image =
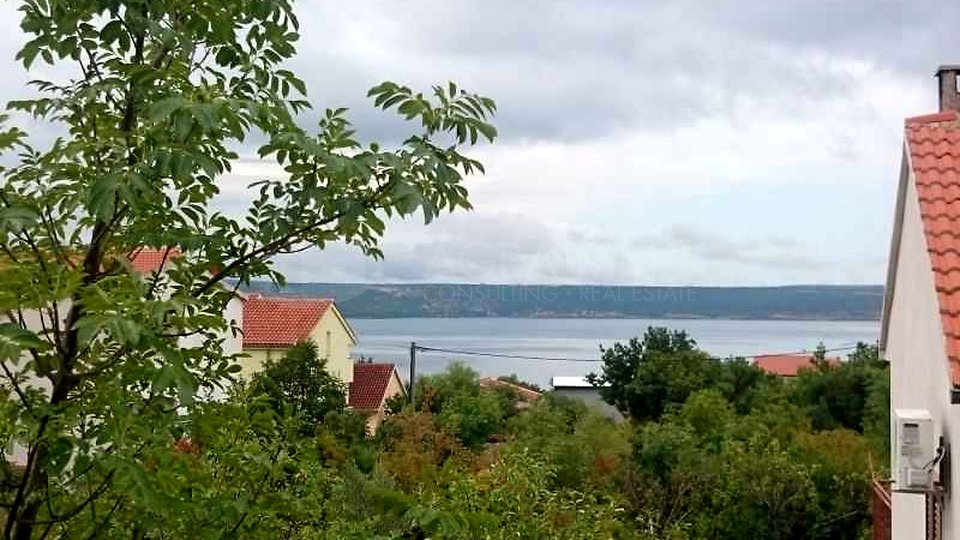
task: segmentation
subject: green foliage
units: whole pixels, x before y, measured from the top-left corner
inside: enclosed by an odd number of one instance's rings
[[[888,447],[889,384],[887,371],[875,348],[861,343],[848,361],[835,366],[827,363],[821,350],[817,369],[803,373],[797,381],[778,381],[740,360],[716,361],[697,351],[692,341],[682,333],[652,328],[645,338],[605,350],[603,375],[595,380],[611,385],[604,398],[631,414],[637,425],[630,471],[620,485],[640,528],[657,538],[861,538],[868,524],[868,500],[871,456],[878,456],[882,466]]]
[[[630,439],[629,426],[616,424],[594,411],[588,409],[579,401],[567,401],[547,393],[543,398],[522,414],[510,420],[511,446],[530,453],[554,468],[552,489],[581,489],[592,487],[601,492],[616,485],[630,454]]]
[[[311,435],[329,413],[342,411],[346,405],[346,389],[344,384],[326,369],[326,360],[319,357],[316,345],[308,340],[294,346],[279,360],[267,360],[261,371],[254,374],[249,386],[251,397],[264,396],[276,412],[281,415],[294,417],[300,422],[302,431]]]
[[[435,413],[438,422],[444,429],[455,436],[461,443],[471,447],[477,447],[490,440],[491,436],[503,428],[504,420],[515,413],[516,396],[511,392],[481,387],[478,374],[464,364],[455,361],[449,365],[443,373],[424,377],[418,380],[415,395],[417,409]]]
[[[740,413],[748,412],[763,396],[769,386],[777,383],[759,369],[738,358],[720,362],[696,347],[696,342],[683,331],[671,331],[665,328],[650,327],[641,340],[634,338],[625,344],[617,343],[611,348],[603,350],[601,375],[591,374],[589,380],[600,387],[600,395],[609,403],[636,421],[659,420],[670,408],[682,405],[693,392],[713,387],[734,403]]]
[[[801,371],[791,387],[792,401],[805,408],[812,420],[814,428],[822,430],[842,428],[863,432],[866,422],[877,424],[880,419],[876,417],[881,403],[873,403],[872,411],[873,417],[868,419],[868,402],[872,399],[876,402],[878,391],[888,395],[881,384],[886,372],[880,360],[876,346],[871,346],[860,343],[848,361],[832,364],[822,361],[823,354],[816,370]]]
[[[590,381],[601,387],[600,392],[605,400],[636,421],[657,420],[664,414],[669,406],[683,403],[691,393],[704,387],[708,379],[707,367],[711,361],[708,355],[698,350],[694,341],[683,331],[669,331],[664,328],[649,328],[641,341],[635,337],[626,344],[617,343],[611,348],[602,351],[603,367],[600,376],[591,375]]]
[[[397,148],[361,144],[342,108],[324,110],[315,128],[307,130],[297,122],[309,107],[305,83],[285,67],[295,54],[301,28],[289,0],[198,2],[179,0],[51,0],[20,3],[21,27],[28,39],[16,57],[36,74],[56,73],[57,81],[33,80],[29,97],[12,102],[0,120],[0,152],[4,152],[0,199],[0,310],[10,316],[0,326],[0,355],[6,364],[2,389],[16,400],[0,421],[3,446],[30,448],[25,471],[1,497],[8,514],[4,537],[62,536],[151,537],[290,536],[309,529],[317,519],[298,510],[317,503],[325,474],[314,461],[298,462],[289,443],[261,429],[259,413],[277,415],[260,401],[235,408],[208,408],[208,399],[228,388],[240,367],[224,347],[224,337],[239,332],[222,315],[235,290],[225,284],[260,278],[284,282],[271,263],[276,255],[341,242],[377,258],[387,219],[419,213],[427,223],[443,212],[470,208],[464,177],[484,170],[463,148],[497,136],[489,119],[496,109],[492,100],[447,83],[423,94],[387,81],[369,92],[375,106],[411,121],[411,132]],[[254,182],[254,200],[242,216],[224,213],[213,202],[243,145],[253,145],[261,159],[281,167],[284,175]],[[209,420],[227,427],[237,446],[211,437],[194,477],[171,448],[179,436],[201,429],[193,424],[222,413],[236,419]],[[130,260],[143,248],[177,248],[167,254],[177,259],[164,274],[141,276],[131,270]],[[316,409],[301,396],[284,404],[312,425],[329,403]],[[56,139],[32,138],[9,119],[27,126],[42,124]],[[279,393],[298,389],[262,388],[277,406]],[[306,492],[300,499],[280,494]]]

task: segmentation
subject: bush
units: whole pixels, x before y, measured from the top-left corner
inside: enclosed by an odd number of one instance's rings
[[[430,412],[436,415],[437,421],[448,432],[452,434],[463,444],[475,448],[489,441],[493,434],[503,430],[505,420],[516,413],[516,394],[510,389],[486,389],[480,385],[478,373],[461,363],[453,362],[442,373],[421,378],[416,385],[415,402],[417,410]]]

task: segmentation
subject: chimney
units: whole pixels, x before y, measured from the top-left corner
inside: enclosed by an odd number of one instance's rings
[[[936,76],[939,80],[939,108],[940,112],[951,111],[960,111],[960,91],[958,91],[958,76],[960,76],[960,65],[942,65],[937,70]]]

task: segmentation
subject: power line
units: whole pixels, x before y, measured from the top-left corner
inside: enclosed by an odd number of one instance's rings
[[[811,350],[805,349],[799,351],[775,353],[764,353],[752,355],[732,355],[727,358],[744,358],[755,359],[759,357],[772,356],[790,356],[816,353],[818,349]],[[847,344],[845,345],[822,349],[823,352],[833,352],[857,349],[857,344]]]
[[[599,359],[590,359],[559,357],[531,356],[502,353],[471,351],[441,348],[416,345],[417,350],[428,352],[439,352],[471,356],[482,356],[499,358],[518,359],[526,360],[549,361],[585,362],[597,363],[603,361]]]
[[[454,354],[466,356],[477,356],[512,359],[543,361],[568,362],[600,363],[603,359],[590,359],[563,357],[556,357],[525,355],[491,352],[473,351],[416,345],[417,351]],[[817,350],[802,350],[800,351],[756,354],[752,355],[729,355],[723,358],[715,357],[715,359],[722,360],[732,358],[754,359],[766,356],[791,356],[808,354],[813,355]],[[836,352],[856,349],[857,344],[852,344],[823,349],[823,352]]]

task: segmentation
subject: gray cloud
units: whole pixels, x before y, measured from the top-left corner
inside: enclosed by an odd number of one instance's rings
[[[687,225],[677,225],[671,227],[659,235],[652,236],[648,235],[635,237],[632,244],[637,247],[653,247],[663,249],[678,249],[687,250],[703,262],[717,262],[734,263],[751,266],[782,268],[788,271],[803,270],[814,270],[822,268],[826,262],[810,254],[808,250],[795,239],[774,236],[734,239]]]
[[[504,138],[576,140],[625,129],[671,130],[706,117],[736,114],[757,107],[779,108],[784,115],[796,115],[821,105],[822,100],[851,96],[875,76],[871,68],[852,74],[843,63],[859,63],[905,77],[931,73],[934,65],[960,52],[950,21],[959,9],[936,2],[905,3],[892,1],[740,3],[733,5],[691,1],[660,3],[564,1],[547,4],[508,2],[442,2],[438,0],[411,4],[385,2],[347,7],[340,3],[323,2],[306,10],[304,25],[317,24],[320,29],[306,32],[302,49],[312,51],[296,61],[322,104],[334,96],[354,109],[358,124],[372,132],[395,137],[404,132],[399,125],[370,110],[360,94],[381,77],[392,77],[422,87],[435,82],[439,72],[498,99],[502,111],[498,121]],[[366,43],[380,54],[372,58],[330,46],[338,41],[353,44],[359,31],[368,32]],[[372,27],[361,30],[340,23],[370,16]],[[426,71],[419,62],[432,66]]]
[[[305,79],[317,110],[301,118],[312,125],[324,107],[348,106],[362,138],[396,142],[418,128],[372,108],[365,90],[385,78],[422,88],[449,80],[496,98],[500,106],[498,145],[476,152],[488,167],[488,177],[469,181],[477,212],[444,217],[426,229],[419,221],[391,222],[384,245],[386,262],[371,262],[344,245],[279,260],[295,281],[436,281],[598,283],[779,283],[795,281],[877,281],[884,267],[902,117],[932,109],[935,95],[929,76],[937,63],[960,61],[960,45],[954,26],[960,6],[940,1],[848,0],[708,2],[704,0],[653,2],[565,0],[543,3],[490,0],[346,3],[321,0],[297,4],[303,38],[291,67]],[[0,57],[9,60],[0,98],[24,97],[26,79],[45,73],[26,74],[11,60],[18,46],[16,4],[0,4]],[[766,235],[742,235],[760,218],[750,212],[782,205],[824,212],[821,228],[784,221]],[[264,172],[256,171],[225,179],[221,204],[236,214],[247,204],[242,186]],[[829,247],[812,249],[827,227],[836,232]],[[783,202],[759,195],[784,189]],[[858,260],[845,262],[855,244]],[[46,125],[30,127],[50,134]]]

